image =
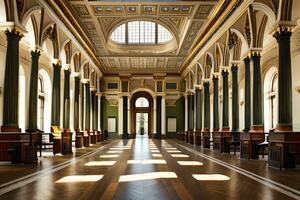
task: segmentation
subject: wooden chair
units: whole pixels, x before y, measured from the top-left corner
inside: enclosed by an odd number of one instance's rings
[[[96,142],[99,143],[101,142],[101,131],[96,131]]]
[[[82,131],[81,133],[79,129],[75,129],[76,136],[75,137],[75,148],[82,148],[83,146],[83,138]]]
[[[88,131],[84,131],[82,132],[83,138],[83,146],[85,147],[89,147],[90,145],[90,136]]]
[[[53,153],[54,155],[58,153],[62,153],[62,129],[58,126],[52,126],[51,129],[50,142],[53,142]]]
[[[92,130],[88,130],[90,136],[90,140],[91,144],[96,144],[97,142],[97,140],[96,131]]]

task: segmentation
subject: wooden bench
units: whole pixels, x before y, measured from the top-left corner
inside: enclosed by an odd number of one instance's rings
[[[90,145],[90,136],[88,131],[82,131],[83,139],[83,146],[85,147],[89,147]]]
[[[54,155],[58,153],[65,154],[72,153],[72,133],[70,130],[66,130],[62,131],[60,127],[56,126],[52,126],[51,129],[51,133],[50,142],[53,142],[53,153]]]
[[[97,140],[96,131],[92,130],[88,130],[88,131],[90,135],[90,140],[91,144],[96,144],[97,142]]]
[[[82,148],[83,146],[83,136],[82,131],[81,133],[79,129],[75,129],[75,134],[76,132],[75,139],[75,148]]]

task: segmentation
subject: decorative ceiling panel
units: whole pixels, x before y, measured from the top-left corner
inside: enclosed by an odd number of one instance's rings
[[[74,15],[76,19],[86,32],[86,34],[94,48],[93,50],[99,60],[103,65],[104,70],[103,73],[117,73],[121,70],[127,70],[128,73],[135,72],[145,72],[151,70],[156,70],[173,73],[178,73],[181,67],[201,28],[205,23],[218,2],[218,0],[187,1],[187,2],[178,0],[175,4],[173,0],[167,1],[140,1],[136,2],[132,1],[105,1],[71,0],[73,1],[62,0],[67,4]],[[157,53],[149,47],[145,47],[146,51],[138,49],[133,49],[126,51],[117,52],[112,50],[108,43],[110,34],[118,25],[127,21],[140,19],[154,21],[168,27],[174,35],[178,44],[172,51],[168,51],[162,55]]]

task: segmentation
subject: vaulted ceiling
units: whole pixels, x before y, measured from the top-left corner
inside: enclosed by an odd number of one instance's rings
[[[136,1],[130,0],[116,1],[112,0],[108,1],[96,0],[60,0],[60,5],[64,5],[60,9],[65,13],[69,13],[77,21],[89,40],[91,47],[101,66],[99,66],[101,71],[106,74],[127,73],[179,73],[182,66],[192,46],[198,41],[202,31],[215,9],[225,2],[223,1],[214,0],[188,1],[173,0],[155,1]],[[136,50],[135,48],[129,49],[128,51],[116,52],[108,45],[109,35],[117,26],[123,22],[131,20],[148,20],[163,24],[172,30],[176,37],[177,45],[177,49],[167,52],[158,54],[151,50],[151,46],[145,46],[145,51]]]

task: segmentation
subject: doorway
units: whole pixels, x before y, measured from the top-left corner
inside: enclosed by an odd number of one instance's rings
[[[132,110],[131,117],[131,131],[133,134],[133,138],[137,135],[144,135],[150,137],[148,138],[152,138],[153,133],[152,132],[152,122],[153,118],[152,114],[153,110],[153,101],[152,97],[149,93],[145,92],[137,92],[132,96],[131,101],[131,106]]]

